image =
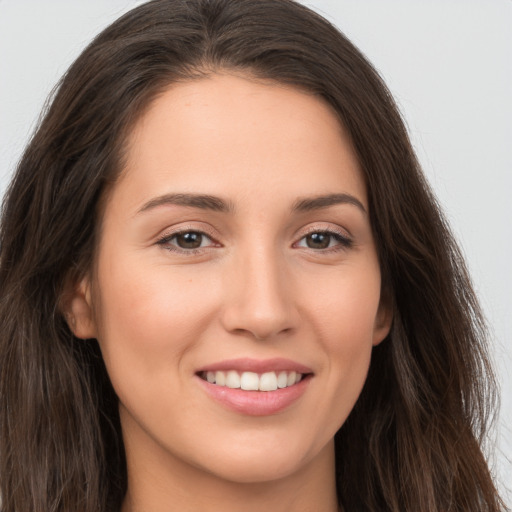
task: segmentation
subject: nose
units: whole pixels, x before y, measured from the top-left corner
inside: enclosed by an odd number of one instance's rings
[[[258,340],[265,340],[273,338],[280,334],[291,332],[297,327],[299,316],[296,306],[292,281],[289,277],[285,262],[271,250],[252,251],[251,254],[239,255],[237,261],[226,275],[225,289],[226,295],[222,315],[222,322],[225,329],[232,333],[249,335]]]

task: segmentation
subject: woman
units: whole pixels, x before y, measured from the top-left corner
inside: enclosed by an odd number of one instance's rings
[[[398,112],[384,84],[362,55],[333,27],[308,9],[288,0],[204,0],[184,1],[157,0],[134,9],[100,34],[71,67],[21,161],[5,200],[1,235],[1,510],[263,510],[429,510],[503,510],[480,448],[493,398],[492,375],[485,353],[485,329],[463,262],[420,171]]]

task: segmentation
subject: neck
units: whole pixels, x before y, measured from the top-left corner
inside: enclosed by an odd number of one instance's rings
[[[191,465],[168,454],[164,457],[152,457],[151,450],[137,453],[131,452],[129,442],[126,447],[128,470],[128,489],[121,512],[169,512],[185,510],[200,510],[204,512],[215,512],[219,510],[226,512],[260,512],[265,509],[274,512],[302,512],[314,510],[318,512],[336,512],[338,508],[336,496],[334,457],[334,442],[332,441],[310,461],[299,468],[296,472],[276,480],[253,482],[233,482]]]

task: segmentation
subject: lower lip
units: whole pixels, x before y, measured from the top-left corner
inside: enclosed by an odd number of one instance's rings
[[[254,416],[262,416],[276,414],[284,410],[290,406],[300,398],[304,394],[311,379],[310,374],[297,383],[292,386],[272,391],[248,391],[240,389],[235,389],[210,383],[197,376],[196,377],[209,396],[231,410],[242,414]]]

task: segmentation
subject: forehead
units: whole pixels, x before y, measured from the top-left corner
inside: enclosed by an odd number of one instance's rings
[[[366,192],[359,165],[349,137],[332,108],[324,99],[285,85],[237,76],[216,74],[209,77],[172,85],[155,99],[135,125],[127,141],[126,164],[118,184],[131,189],[134,195],[143,196],[165,192],[161,187],[170,187],[176,192],[199,192],[222,196],[247,192],[267,196],[270,190],[280,189],[292,196],[303,195],[306,189],[312,189],[310,193],[331,193],[334,187],[357,195],[366,206]]]

